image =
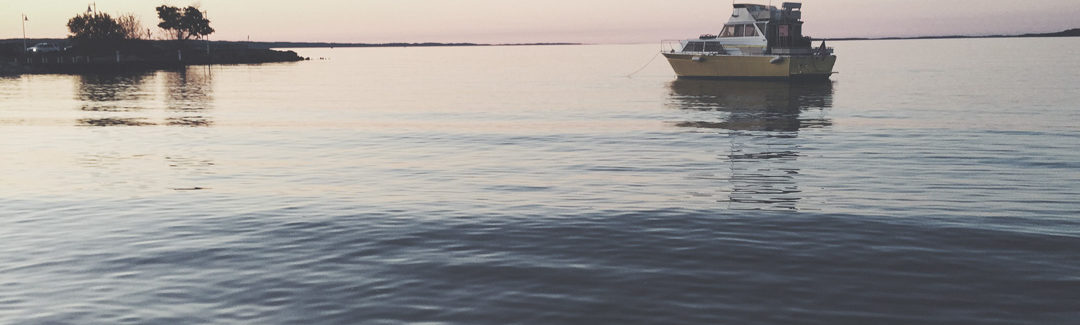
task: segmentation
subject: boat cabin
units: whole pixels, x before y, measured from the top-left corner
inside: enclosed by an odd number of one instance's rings
[[[706,34],[695,40],[686,40],[681,42],[683,52],[696,52],[738,55],[797,54],[808,54],[812,52],[811,39],[802,35],[801,3],[793,2],[783,2],[781,8],[757,4],[734,4],[731,17],[717,35]]]

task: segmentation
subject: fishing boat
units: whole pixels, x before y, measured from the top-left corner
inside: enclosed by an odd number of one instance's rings
[[[732,15],[719,34],[706,34],[694,39],[663,41],[662,52],[679,78],[754,79],[827,79],[832,75],[836,57],[832,48],[826,46],[824,41],[817,47],[812,46],[812,39],[802,35],[802,3],[784,2],[781,7],[744,3],[734,4]]]

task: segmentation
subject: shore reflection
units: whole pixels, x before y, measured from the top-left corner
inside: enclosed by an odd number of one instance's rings
[[[77,87],[76,96],[83,104],[82,111],[118,111],[137,110],[142,107],[131,105],[123,106],[119,104],[140,100],[153,97],[145,89],[147,79],[151,73],[144,72],[138,73],[93,74],[77,75]]]
[[[201,70],[197,68],[194,68],[165,73],[167,93],[166,104],[167,109],[174,115],[166,119],[168,125],[197,127],[204,126],[209,126],[213,124],[212,119],[205,115],[205,111],[210,111],[213,100],[213,80],[211,70]]]
[[[213,98],[212,94],[213,86],[210,71],[195,68],[172,71],[101,73],[76,75],[76,98],[79,102],[79,110],[93,115],[76,121],[76,125],[101,127],[110,126],[145,126],[160,125],[202,127],[213,125],[213,120],[206,114],[212,107]],[[152,109],[165,107],[164,117],[161,112]],[[164,94],[163,100],[156,94]]]
[[[76,120],[76,125],[86,127],[208,127],[214,123],[208,114],[213,105],[212,78],[208,71],[197,68],[183,70],[130,73],[88,74],[75,76],[76,88],[75,97],[81,117]],[[180,191],[207,190],[205,177],[216,172],[214,157],[189,143],[205,143],[205,132],[170,132],[166,130],[167,138],[174,142],[163,142],[156,148],[131,147],[123,145],[129,140],[100,133],[88,140],[99,145],[85,147],[79,154],[79,164],[88,169],[89,182],[99,189],[164,189]],[[119,133],[132,137],[162,137],[162,130],[134,129]]]
[[[143,103],[153,99],[153,94],[145,89],[150,86],[148,80],[152,80],[150,72],[139,72],[131,73],[119,72],[111,73],[85,74],[76,76],[76,90],[75,97],[80,103],[79,110],[86,112],[93,112],[91,117],[82,118],[77,120],[77,124],[83,126],[136,126],[155,125],[144,116],[131,116],[136,112],[149,108]]]
[[[825,109],[832,106],[833,89],[831,82],[804,83],[777,81],[745,81],[677,80],[670,84],[670,106],[687,112],[692,119],[674,123],[679,127],[725,130],[730,143],[723,146],[731,148],[717,157],[726,164],[729,175],[711,178],[725,180],[719,185],[717,201],[732,209],[797,210],[799,201],[804,199],[797,180],[800,170],[796,161],[800,155],[800,145],[796,138],[800,129],[828,127],[833,123],[825,115]]]

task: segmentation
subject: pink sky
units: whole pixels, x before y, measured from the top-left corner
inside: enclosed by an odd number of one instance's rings
[[[557,0],[537,1],[479,0],[323,0],[292,1],[210,0],[196,1],[96,0],[98,10],[109,13],[133,13],[141,18],[144,26],[155,27],[157,20],[153,7],[163,3],[178,6],[195,4],[206,10],[217,32],[211,39],[226,40],[288,41],[378,42],[407,41],[507,43],[528,42],[575,42],[608,43],[649,42],[716,32],[731,13],[731,1],[679,0]],[[1032,2],[997,0],[803,0],[807,34],[816,37],[875,37],[886,36],[1015,34],[1034,32],[1049,32],[1080,27],[1080,0],[1043,0]],[[0,38],[21,38],[20,14],[25,13],[31,18],[27,25],[28,37],[66,37],[66,19],[86,10],[89,0],[5,0],[0,2]]]

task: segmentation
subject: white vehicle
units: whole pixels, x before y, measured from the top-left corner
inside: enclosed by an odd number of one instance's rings
[[[48,53],[59,52],[62,50],[57,46],[50,43],[39,43],[26,49],[26,52],[31,53]]]

